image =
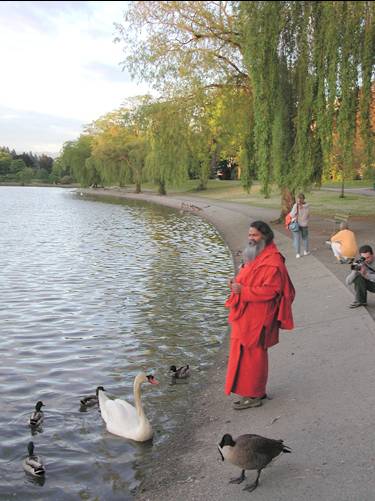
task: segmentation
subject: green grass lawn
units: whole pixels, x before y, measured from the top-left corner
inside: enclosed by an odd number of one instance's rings
[[[280,208],[280,192],[276,189],[272,192],[270,198],[266,198],[261,194],[259,183],[254,183],[249,194],[245,192],[239,181],[229,181],[212,179],[208,181],[208,186],[206,191],[197,191],[196,188],[198,184],[198,180],[190,180],[178,187],[168,187],[168,194],[185,195],[190,195],[194,197],[202,197],[207,199],[218,200],[241,203],[259,207],[278,209]],[[344,198],[340,198],[340,192],[326,191],[318,189],[314,189],[313,191],[305,193],[307,202],[309,203],[313,212],[321,215],[332,216],[338,212],[348,213],[353,216],[375,216],[375,197],[355,194],[349,192],[345,193]],[[372,187],[370,182],[365,183],[362,181],[352,181],[349,187]],[[155,186],[148,183],[143,185],[143,190],[147,190],[157,191]],[[341,187],[340,183],[331,183],[323,186],[326,187]]]
[[[373,185],[375,181],[367,180],[349,180],[344,183],[345,188],[373,188]],[[324,182],[323,187],[336,188],[341,189],[341,181],[332,181],[328,182]]]

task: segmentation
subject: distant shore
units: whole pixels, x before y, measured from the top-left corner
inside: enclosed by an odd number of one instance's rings
[[[52,188],[50,187],[57,188],[62,188],[79,189],[79,185],[77,184],[58,184],[40,183],[26,184],[6,182],[0,182],[0,186],[17,187],[41,187]]]

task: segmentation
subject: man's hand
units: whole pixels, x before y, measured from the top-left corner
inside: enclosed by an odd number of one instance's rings
[[[232,287],[231,285],[232,292],[237,293],[235,294],[239,294],[241,292],[241,288],[242,288],[241,284],[234,282],[232,282]]]
[[[367,267],[364,265],[362,265],[360,271],[360,273],[365,279],[367,275]]]

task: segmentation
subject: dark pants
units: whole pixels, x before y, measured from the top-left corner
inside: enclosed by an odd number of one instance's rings
[[[368,280],[361,275],[359,274],[354,280],[353,285],[354,283],[356,301],[360,303],[366,303],[367,301],[367,291],[369,291],[375,293],[375,282],[372,282]]]

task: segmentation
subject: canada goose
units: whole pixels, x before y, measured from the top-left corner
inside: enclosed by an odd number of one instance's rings
[[[267,438],[253,434],[246,434],[239,436],[235,441],[230,434],[225,434],[222,439],[218,447],[223,461],[226,459],[242,469],[241,476],[230,481],[230,483],[241,483],[245,478],[245,470],[257,470],[258,474],[254,483],[246,486],[244,490],[251,492],[256,489],[262,469],[266,467],[273,459],[283,452],[287,454],[291,452],[290,448],[284,445],[283,440],[276,440]]]
[[[38,401],[35,406],[35,410],[32,414],[30,418],[30,426],[34,427],[38,427],[39,426],[43,423],[44,415],[43,411],[41,409],[42,405],[43,407],[44,405],[42,401]]]
[[[96,389],[96,394],[94,395],[90,395],[80,400],[81,405],[85,407],[91,407],[99,403],[98,398],[98,394],[99,390],[105,391],[103,386],[98,386]]]
[[[28,447],[28,451],[29,455],[24,459],[23,463],[23,467],[26,472],[39,477],[45,475],[45,469],[43,464],[41,458],[34,454],[34,443],[29,441]]]
[[[142,442],[151,439],[153,435],[153,430],[144,412],[141,401],[141,387],[142,383],[147,382],[158,385],[158,381],[151,375],[146,375],[143,371],[135,377],[134,384],[134,397],[135,407],[123,400],[119,399],[111,400],[104,394],[103,390],[99,390],[98,394],[100,410],[109,432],[132,440]]]
[[[189,366],[190,365],[183,366],[177,369],[175,365],[171,365],[170,370],[171,374],[172,372],[172,377],[178,379],[186,379],[189,377],[190,377],[191,372]]]

